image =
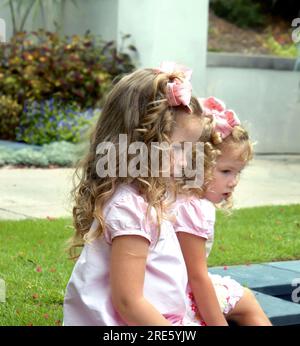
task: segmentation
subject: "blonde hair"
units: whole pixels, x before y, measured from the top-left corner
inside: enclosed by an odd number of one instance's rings
[[[227,151],[233,152],[238,149],[242,149],[239,156],[237,159],[246,163],[246,164],[253,159],[253,144],[250,139],[248,132],[242,125],[238,125],[234,126],[231,133],[224,139],[222,139],[221,134],[215,130],[215,125],[212,117],[209,116],[204,118],[203,129],[199,141],[204,142],[204,181],[201,187],[192,190],[193,194],[202,199],[210,183],[213,179],[213,173],[218,157],[225,153]],[[226,209],[232,208],[232,196],[231,198],[216,206]]]
[[[76,247],[82,247],[84,242],[93,240],[101,235],[105,228],[105,222],[102,211],[105,203],[111,198],[120,182],[130,183],[135,182],[140,193],[148,203],[148,212],[152,206],[156,209],[158,226],[162,218],[163,204],[169,179],[148,175],[148,177],[119,177],[117,164],[116,177],[107,177],[101,178],[97,175],[96,166],[99,157],[96,153],[97,144],[107,141],[111,142],[117,146],[120,134],[127,134],[128,147],[132,142],[139,141],[145,143],[149,149],[152,141],[160,143],[164,141],[170,142],[170,138],[175,126],[175,117],[178,112],[187,112],[187,108],[182,106],[172,107],[167,103],[166,92],[167,83],[177,78],[183,80],[184,76],[180,72],[174,73],[158,73],[152,69],[142,69],[125,76],[117,82],[107,96],[101,115],[91,135],[89,150],[85,157],[78,164],[75,175],[80,182],[73,188],[72,195],[74,200],[73,215],[73,222],[75,230],[75,234],[71,240],[69,246],[71,256],[76,259]],[[202,109],[196,98],[192,96],[190,104],[192,114],[202,118]],[[95,231],[90,231],[91,225],[94,218],[98,219],[99,225]]]

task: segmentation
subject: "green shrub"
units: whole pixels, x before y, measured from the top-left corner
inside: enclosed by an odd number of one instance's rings
[[[295,44],[294,43],[290,44],[281,44],[272,36],[270,36],[265,43],[265,46],[269,49],[272,54],[283,57],[288,58],[296,58],[298,54],[297,48]]]
[[[50,164],[56,165],[64,167],[71,167],[75,164],[78,159],[82,157],[83,152],[85,148],[85,144],[83,143],[75,144],[67,142],[54,142],[50,144],[43,146],[42,152],[47,159]]]
[[[32,144],[38,144],[38,145],[50,143],[56,141],[62,141],[79,142],[95,120],[99,115],[99,110],[94,110],[91,108],[81,112],[79,105],[74,102],[65,103],[59,100],[57,100],[53,99],[42,101],[35,101],[25,104],[23,113],[20,120],[20,125],[17,129],[17,140]]]
[[[237,25],[237,26],[245,28],[252,27],[262,26],[264,22],[264,16],[262,12],[262,9],[260,4],[251,0],[225,0],[227,1],[219,0],[212,0],[210,5],[216,15],[225,19]]]
[[[82,158],[82,154],[85,149],[86,145],[85,143],[74,144],[72,143],[61,141],[63,142],[54,142],[50,144],[41,146],[39,150],[30,146],[20,149],[15,149],[3,147],[0,147],[0,166],[9,165],[20,165],[40,167],[47,167],[50,165],[54,165],[64,167],[72,167],[81,156]]]
[[[82,108],[97,107],[112,79],[120,73],[129,72],[135,69],[129,54],[117,50],[115,41],[105,42],[99,38],[88,33],[83,36],[76,36],[59,38],[58,34],[40,30],[32,33],[19,32],[6,44],[0,44],[0,89],[4,95],[8,95],[23,105],[25,101],[38,101],[52,97],[66,101],[76,101]],[[136,47],[128,46],[129,50],[134,51]],[[129,36],[124,36],[125,41]]]
[[[15,130],[18,124],[19,124],[19,120],[20,114],[22,110],[22,106],[15,100],[10,96],[5,95],[1,95],[0,98],[0,138],[7,139],[15,139]]]

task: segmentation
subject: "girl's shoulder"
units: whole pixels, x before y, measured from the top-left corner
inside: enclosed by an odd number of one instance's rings
[[[105,215],[114,207],[126,206],[128,208],[140,210],[146,210],[148,205],[145,199],[140,195],[136,186],[132,184],[120,184],[116,189],[110,199],[106,203],[103,210]]]
[[[199,198],[195,196],[179,196],[175,203],[175,210],[178,211],[185,212],[190,214],[194,214],[195,213],[205,219],[209,219],[213,221],[215,220],[215,208],[214,204],[205,198]]]
[[[215,220],[215,207],[213,203],[206,199],[200,199],[196,197],[179,197],[175,203],[175,215],[176,219],[174,227],[176,232],[185,232],[203,236],[207,238],[213,233],[213,231]]]
[[[103,209],[103,215],[106,228],[105,237],[108,243],[111,244],[113,238],[117,236],[128,235],[138,235],[147,238],[151,244],[153,243],[156,236],[153,221],[153,214],[151,213],[151,218],[147,218],[147,214],[148,204],[144,198],[139,193],[137,188],[133,185],[120,184],[116,189],[112,197],[108,200]]]

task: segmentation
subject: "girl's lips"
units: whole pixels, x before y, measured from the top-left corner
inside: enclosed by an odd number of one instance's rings
[[[231,195],[231,193],[229,192],[227,193],[223,193],[224,198],[226,199],[230,197]]]

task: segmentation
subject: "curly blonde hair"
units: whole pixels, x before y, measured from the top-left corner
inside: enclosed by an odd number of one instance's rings
[[[237,159],[246,163],[246,164],[253,159],[253,144],[250,139],[248,132],[242,125],[238,125],[234,126],[232,132],[224,139],[222,139],[221,134],[216,131],[213,117],[209,116],[205,116],[203,124],[203,129],[199,141],[204,143],[204,178],[202,186],[192,190],[192,194],[193,194],[200,198],[203,198],[206,191],[213,178],[213,173],[218,157],[222,155],[227,149],[233,152],[237,149],[243,149],[239,151],[239,156]],[[216,206],[226,209],[232,208],[232,197]]]
[[[175,125],[175,117],[178,112],[186,112],[189,117],[187,108],[183,106],[173,107],[168,104],[166,97],[167,84],[177,78],[183,81],[184,77],[181,72],[171,73],[159,73],[152,69],[141,69],[123,77],[117,82],[107,96],[100,116],[91,135],[88,153],[79,163],[76,169],[75,176],[78,182],[73,189],[72,194],[74,200],[73,215],[73,224],[76,232],[69,244],[70,255],[74,258],[78,257],[75,248],[80,247],[87,241],[91,241],[103,234],[105,227],[105,222],[102,211],[105,204],[112,196],[120,183],[135,183],[140,193],[148,203],[148,212],[153,206],[157,213],[157,219],[159,226],[162,217],[163,205],[170,180],[162,177],[152,177],[149,173],[147,177],[119,177],[118,170],[118,161],[116,177],[98,177],[96,170],[96,166],[99,156],[96,152],[97,144],[108,141],[118,146],[119,134],[127,134],[128,147],[132,142],[139,141],[145,143],[150,151],[151,142],[169,142]],[[192,96],[190,104],[192,111],[192,116],[203,118],[201,106],[196,98]],[[94,232],[90,230],[92,222],[95,217],[100,224]],[[152,160],[148,154],[148,161]]]

